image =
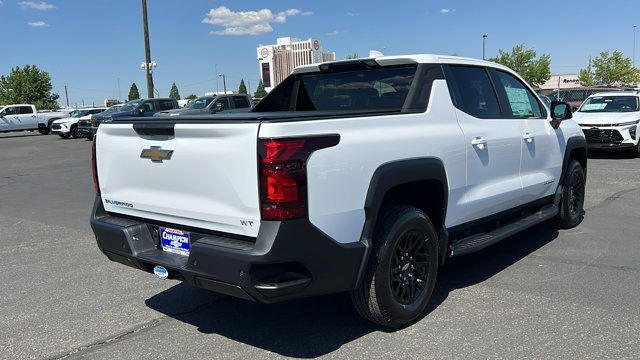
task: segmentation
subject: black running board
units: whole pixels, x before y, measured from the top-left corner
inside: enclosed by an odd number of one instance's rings
[[[464,255],[478,251],[516,234],[525,229],[545,221],[555,216],[559,210],[556,205],[549,205],[544,207],[537,212],[528,216],[519,219],[495,230],[488,233],[481,233],[472,235],[456,241],[451,244],[451,257]]]

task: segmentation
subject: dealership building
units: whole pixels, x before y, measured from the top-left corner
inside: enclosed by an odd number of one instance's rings
[[[318,39],[310,38],[306,40],[290,37],[284,37],[278,38],[276,44],[268,45],[260,45],[257,49],[257,54],[259,65],[260,77],[263,83],[264,88],[268,92],[276,86],[290,74],[296,66],[319,63],[327,61],[335,61],[335,52],[327,52],[323,51],[321,41]]]

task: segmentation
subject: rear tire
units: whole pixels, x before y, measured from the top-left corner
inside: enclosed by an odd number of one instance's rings
[[[44,127],[42,128],[38,128],[38,132],[43,135],[47,135],[51,132],[50,131],[48,128]]]
[[[385,209],[374,234],[372,250],[362,283],[351,294],[351,299],[358,313],[364,318],[372,322],[389,327],[399,327],[412,321],[422,314],[428,303],[434,288],[438,267],[437,235],[433,225],[425,213],[415,207],[395,205]]]
[[[583,220],[584,212],[583,208],[585,193],[585,176],[584,171],[579,162],[575,160],[570,161],[563,183],[562,193],[559,212],[552,220],[552,223],[559,228],[566,229],[577,226]]]

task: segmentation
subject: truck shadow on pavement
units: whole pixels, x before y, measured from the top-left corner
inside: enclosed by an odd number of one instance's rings
[[[287,357],[312,358],[328,354],[344,345],[372,332],[383,332],[392,333],[399,330],[386,328],[369,323],[358,316],[351,304],[348,294],[336,294],[267,305],[223,296],[183,284],[179,284],[148,299],[146,306],[195,327],[204,334],[214,334]],[[543,223],[475,254],[448,260],[440,270],[433,296],[424,314],[415,321],[420,321],[445,301],[452,291],[480,283],[492,277],[557,238],[559,232]],[[179,311],[174,304],[182,304],[186,301],[192,304],[189,310]]]

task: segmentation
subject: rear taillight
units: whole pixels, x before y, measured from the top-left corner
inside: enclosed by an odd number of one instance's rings
[[[96,155],[96,137],[94,136],[92,147],[92,166],[93,178],[95,190],[96,195],[100,196],[100,191],[99,187],[97,170]]]
[[[262,220],[281,220],[302,217],[307,215],[307,183],[306,164],[310,154],[317,150],[337,145],[339,141],[339,135],[328,135],[305,138],[259,139],[258,145],[260,180],[260,200]]]

